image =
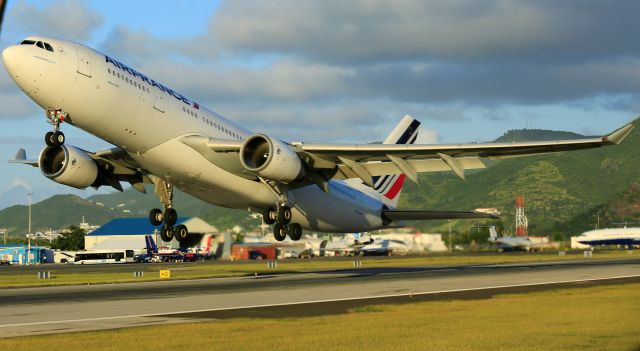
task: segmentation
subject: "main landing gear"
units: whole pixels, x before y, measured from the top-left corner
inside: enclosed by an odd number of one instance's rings
[[[175,237],[181,244],[188,239],[189,233],[187,227],[181,224],[176,226],[178,216],[177,215],[177,211],[173,208],[173,204],[172,200],[173,196],[173,186],[162,180],[158,180],[156,183],[156,187],[155,191],[164,207],[164,211],[157,208],[152,209],[149,214],[150,223],[154,226],[162,225],[160,232],[160,236],[163,241],[168,242],[170,241]]]
[[[68,115],[67,113],[61,110],[51,109],[47,109],[46,113],[46,117],[49,123],[53,125],[53,131],[46,132],[44,139],[47,146],[58,146],[64,144],[65,140],[65,135],[59,130],[62,122],[64,122]]]
[[[278,241],[283,241],[287,235],[294,241],[297,241],[301,239],[303,231],[301,225],[297,223],[290,223],[292,218],[291,209],[285,205],[280,204],[275,208],[271,207],[265,210],[263,214],[263,219],[266,224],[274,224],[273,230],[274,238]]]

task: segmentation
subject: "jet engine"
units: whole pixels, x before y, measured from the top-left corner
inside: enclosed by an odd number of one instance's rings
[[[300,178],[303,174],[303,169],[301,160],[292,147],[278,140],[274,140],[263,134],[254,134],[246,139],[240,150],[240,161],[244,168],[253,173],[267,179],[288,183]]]
[[[66,145],[46,146],[40,153],[38,161],[38,165],[42,173],[48,178],[59,183],[81,189],[85,188],[94,184],[99,174],[98,164],[88,155],[83,151],[75,147]]]

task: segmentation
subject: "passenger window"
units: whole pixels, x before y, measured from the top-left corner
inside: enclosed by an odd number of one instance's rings
[[[46,50],[52,52],[54,51],[51,45],[45,42],[44,45]]]

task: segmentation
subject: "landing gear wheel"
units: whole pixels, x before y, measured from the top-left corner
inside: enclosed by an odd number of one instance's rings
[[[45,134],[44,140],[46,145],[51,147],[55,145],[53,135],[54,137],[54,132],[52,132],[50,131]]]
[[[54,145],[63,145],[65,141],[65,135],[61,131],[57,131],[53,133],[52,139],[54,143]]]
[[[264,211],[262,215],[263,215],[263,220],[265,224],[270,225],[276,222],[278,215],[276,211],[273,207],[270,207]]]
[[[277,221],[282,224],[286,224],[290,223],[292,217],[291,210],[288,206],[280,206],[278,209],[278,219]]]
[[[274,237],[277,241],[283,241],[286,237],[287,234],[285,226],[279,223],[275,223],[273,231]]]
[[[161,227],[160,235],[161,239],[165,242],[169,242],[173,239],[174,235],[173,230],[172,228],[166,225],[165,225]]]
[[[166,225],[171,226],[171,227],[175,225],[177,221],[177,213],[175,209],[171,208],[167,208],[165,211],[164,216],[164,221]]]
[[[189,234],[188,230],[186,226],[181,224],[181,225],[176,226],[174,230],[174,234],[177,240],[181,243],[183,243],[188,238]]]
[[[150,223],[154,226],[159,226],[163,221],[163,215],[161,210],[157,208],[155,208],[150,211],[149,216]]]
[[[293,241],[297,241],[301,239],[303,231],[301,225],[297,223],[293,223],[288,226],[288,230],[289,236]]]

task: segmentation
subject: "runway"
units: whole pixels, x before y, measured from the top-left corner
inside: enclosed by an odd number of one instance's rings
[[[498,293],[551,289],[559,287],[617,283],[640,282],[640,259],[626,259],[611,261],[579,261],[548,263],[485,265],[360,269],[266,276],[98,285],[9,289],[0,290],[0,337],[6,337],[116,328],[169,323],[178,323],[238,317],[263,317],[304,316],[340,313],[357,306],[382,303],[408,303],[433,299],[486,298]]]

